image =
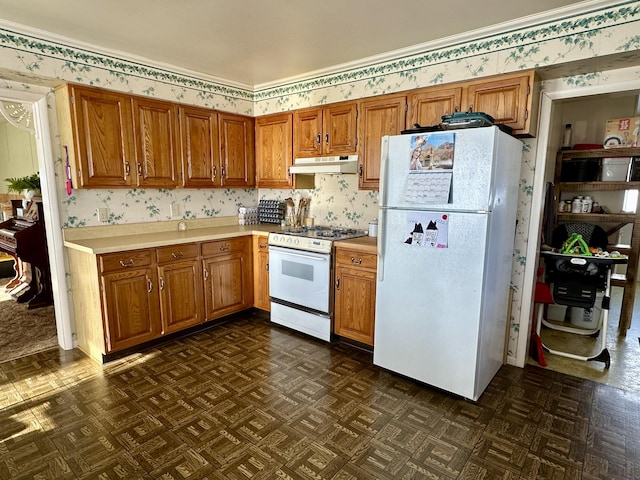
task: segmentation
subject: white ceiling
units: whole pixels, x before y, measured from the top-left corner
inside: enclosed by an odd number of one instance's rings
[[[543,12],[553,17],[571,14],[578,7],[583,8],[610,3],[605,0],[443,0],[141,0],[0,0],[0,18],[54,34],[71,43],[86,43],[107,51],[134,56],[215,77],[224,81],[252,87],[273,84],[374,56],[523,18],[525,24],[534,23]]]

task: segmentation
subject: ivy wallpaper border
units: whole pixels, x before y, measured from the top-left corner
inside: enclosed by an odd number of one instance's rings
[[[322,75],[312,79],[280,85],[276,87],[257,90],[239,88],[131,60],[125,60],[113,56],[15,31],[5,27],[0,27],[0,45],[18,51],[72,63],[76,67],[80,66],[100,68],[114,75],[126,75],[231,98],[253,102],[297,94],[392,74],[396,74],[426,67],[515,48],[522,49],[543,41],[559,39],[621,25],[640,19],[640,1],[630,0],[611,6],[600,8],[576,17],[566,16],[560,19],[452,45],[362,67],[348,69],[335,74]],[[640,34],[635,40],[640,43]]]

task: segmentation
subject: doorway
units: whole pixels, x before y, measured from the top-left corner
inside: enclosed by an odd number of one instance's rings
[[[50,114],[55,125],[55,101],[52,94],[48,105],[48,94],[51,89],[34,85],[28,85],[29,90],[23,90],[21,85],[15,88],[0,88],[0,101],[23,103],[24,106],[32,109],[35,132],[36,149],[38,161],[38,169],[40,173],[43,203],[46,207],[43,211],[51,276],[53,302],[55,309],[55,320],[58,345],[66,350],[74,348],[73,327],[73,319],[66,287],[64,249],[60,216],[58,193],[55,178],[54,151],[52,141]]]
[[[584,103],[584,114],[578,117],[592,118],[598,110],[589,105],[590,101],[600,102],[607,101],[613,105],[622,97],[632,98],[640,93],[640,79],[634,78],[626,81],[613,82],[590,86],[579,86],[558,90],[548,89],[541,96],[539,135],[537,143],[534,186],[528,235],[529,240],[526,255],[528,260],[525,269],[522,304],[520,319],[516,364],[523,367],[527,360],[529,335],[533,314],[533,294],[536,277],[537,261],[540,244],[546,182],[553,181],[557,150],[560,148],[564,123],[572,123],[572,119],[566,116],[568,109],[564,107],[570,103]],[[604,129],[593,132],[583,131],[586,135],[572,143],[586,143],[601,142],[604,137]],[[626,342],[637,348],[634,335],[627,335]],[[615,118],[616,114],[614,109],[608,118]],[[580,108],[572,108],[573,113],[580,112]],[[614,315],[612,324],[617,325]],[[610,338],[615,341],[616,335]]]

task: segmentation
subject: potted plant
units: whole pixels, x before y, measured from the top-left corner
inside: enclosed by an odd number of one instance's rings
[[[8,192],[22,193],[27,201],[30,201],[36,195],[40,195],[41,184],[40,181],[39,173],[35,173],[28,176],[20,177],[14,177],[6,178],[5,180],[8,184],[7,188]]]
[[[16,177],[6,178],[5,180],[8,184],[8,191],[11,192],[21,193],[25,190],[40,192],[41,187],[39,173],[35,173],[28,176],[20,177]]]

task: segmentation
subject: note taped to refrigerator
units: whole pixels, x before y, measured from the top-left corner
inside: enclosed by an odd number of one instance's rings
[[[403,243],[418,247],[437,248],[448,248],[448,225],[449,213],[425,212],[408,212]]]
[[[437,132],[411,136],[410,146],[411,152],[408,159],[409,173],[407,180],[405,199],[408,203],[426,204],[431,203],[449,203],[454,157],[455,133],[451,132]]]
[[[405,201],[409,203],[422,204],[449,203],[452,172],[442,172],[432,171],[430,172],[423,172],[419,174],[414,174],[410,173],[407,180],[407,184],[405,192]]]

